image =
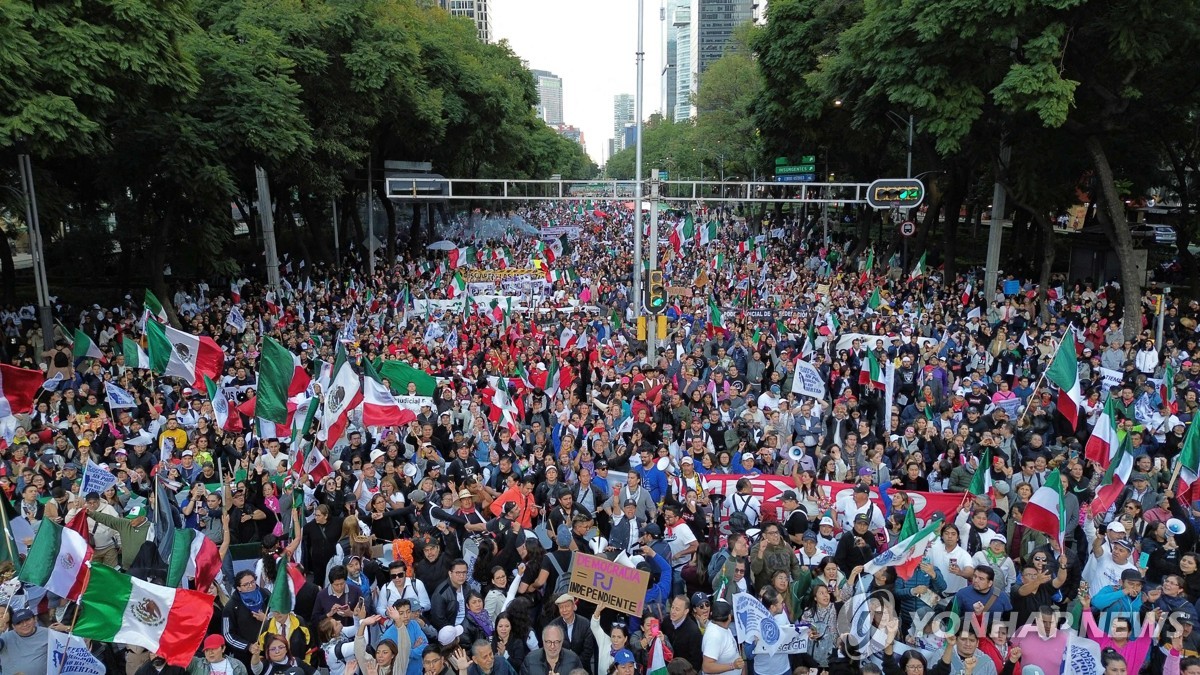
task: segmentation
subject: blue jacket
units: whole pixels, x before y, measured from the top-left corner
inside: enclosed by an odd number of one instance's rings
[[[656,505],[661,505],[668,491],[668,485],[666,474],[655,466],[648,469],[638,466],[633,469],[640,476],[645,487],[650,494],[652,499]]]
[[[1129,619],[1136,635],[1140,627],[1139,617],[1143,603],[1141,594],[1134,598],[1127,596],[1121,587],[1106,586],[1094,595],[1091,602],[1091,607],[1100,613],[1098,624],[1106,633],[1110,630],[1111,622],[1114,617],[1123,616]]]
[[[946,590],[946,581],[940,574],[933,578],[923,570],[918,567],[912,577],[908,580],[897,577],[895,584],[895,592],[900,601],[902,610],[912,612],[926,605],[912,591],[918,586],[925,586],[939,594]]]
[[[670,605],[672,578],[672,569],[667,558],[658,553],[656,548],[656,554],[650,559],[658,568],[660,575],[658,581],[648,588],[645,598],[644,607],[648,607],[654,604],[661,605],[664,611]],[[631,635],[639,629],[641,617],[629,616],[628,622]]]

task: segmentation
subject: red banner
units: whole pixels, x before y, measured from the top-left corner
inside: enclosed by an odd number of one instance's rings
[[[795,485],[790,476],[772,475],[745,476],[740,475],[708,474],[703,477],[713,493],[731,495],[739,478],[749,478],[753,489],[753,495],[759,498],[762,505],[762,515],[768,520],[782,521],[784,516],[781,494],[787,490],[796,490]],[[890,487],[887,494],[892,495],[902,491],[912,501],[917,510],[916,515],[922,521],[927,521],[936,513],[942,513],[948,521],[952,522],[966,495],[959,493],[937,493],[899,490]],[[817,481],[824,490],[831,504],[836,504],[838,500],[851,494],[854,484],[826,481]],[[871,499],[882,509],[883,505],[877,486],[871,486]]]

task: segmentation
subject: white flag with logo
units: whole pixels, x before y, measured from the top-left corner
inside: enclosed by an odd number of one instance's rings
[[[1062,675],[1101,675],[1105,670],[1101,660],[1101,650],[1098,643],[1092,640],[1078,636],[1072,633],[1067,644],[1067,650],[1062,663]]]
[[[47,628],[48,638],[47,666],[46,675],[102,675],[105,671],[104,664],[90,653],[84,640],[77,636],[66,634]]]
[[[231,307],[226,321],[226,325],[231,326],[236,332],[241,333],[245,332],[246,322],[244,316],[237,305]]]
[[[105,382],[105,387],[107,403],[110,409],[137,408],[138,404],[133,395],[124,389],[110,382]]]
[[[93,492],[100,494],[117,484],[117,478],[105,467],[97,464],[93,461],[89,459],[84,471],[80,486],[79,493],[85,496]]]
[[[825,398],[826,391],[821,373],[814,365],[799,358],[795,363],[795,372],[793,380],[792,392],[820,400]]]

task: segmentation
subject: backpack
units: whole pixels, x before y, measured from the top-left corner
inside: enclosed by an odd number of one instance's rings
[[[558,597],[567,593],[569,589],[570,579],[570,575],[564,571],[557,559],[552,552],[548,552],[546,555],[558,575],[555,585],[551,593],[546,595],[546,604],[553,604]]]
[[[726,563],[731,558],[731,553],[727,550],[722,550],[715,553],[710,560],[706,570],[708,580],[713,580],[717,579]]]
[[[741,507],[737,508],[730,515],[728,522],[731,533],[744,533],[752,527],[750,520],[745,512],[749,507],[749,498],[742,497],[743,501]],[[731,498],[736,505],[737,500],[740,495],[736,494]]]

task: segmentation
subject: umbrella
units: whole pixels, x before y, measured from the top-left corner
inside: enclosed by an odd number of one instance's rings
[[[432,250],[440,250],[445,251],[454,250],[458,248],[456,244],[448,240],[440,240],[442,241],[435,242],[427,246],[427,249]]]

